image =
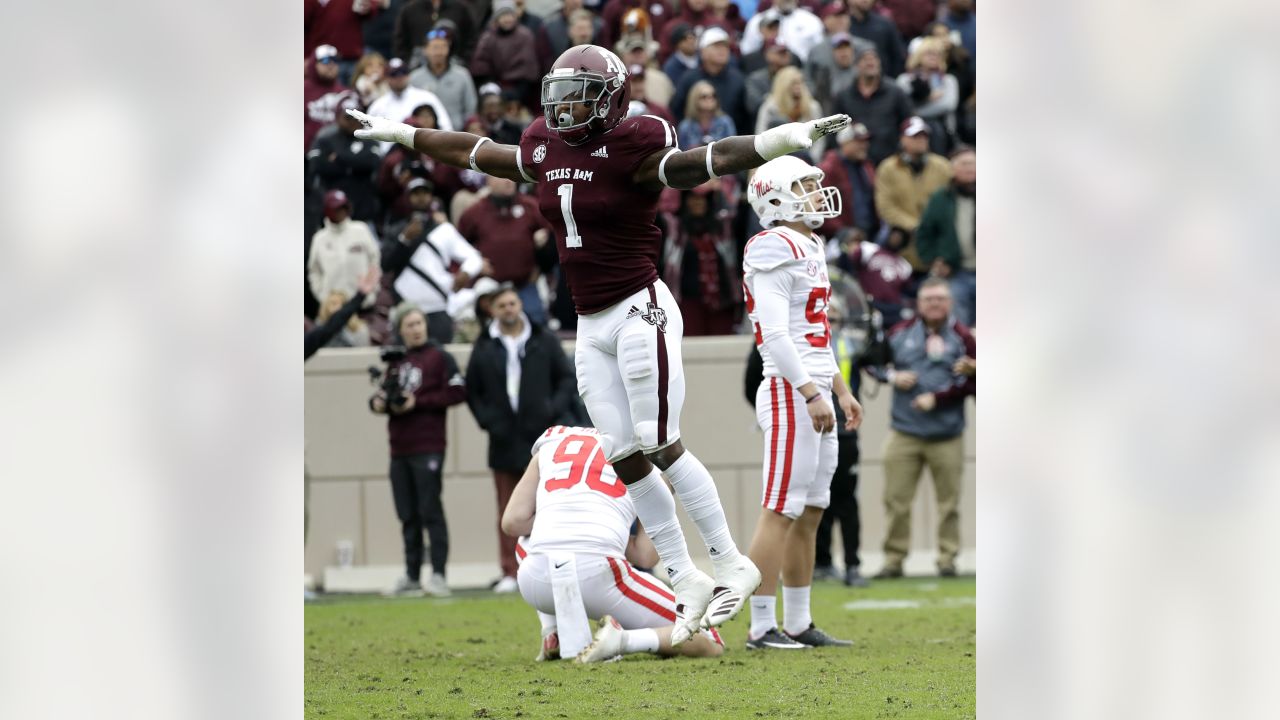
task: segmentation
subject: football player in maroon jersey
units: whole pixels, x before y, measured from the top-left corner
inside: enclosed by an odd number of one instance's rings
[[[849,117],[838,115],[808,122],[784,124],[758,135],[730,137],[686,152],[678,148],[675,130],[665,120],[647,114],[626,119],[630,93],[627,70],[615,53],[591,44],[565,50],[541,83],[544,118],[534,120],[515,147],[469,133],[422,129],[349,110],[365,127],[355,133],[362,139],[400,142],[445,164],[538,185],[539,208],[555,230],[560,260],[579,317],[576,357],[579,390],[593,422],[601,433],[607,458],[627,487],[641,522],[657,549],[676,590],[678,617],[672,643],[684,642],[701,626],[714,627],[734,617],[761,581],[760,573],[731,538],[710,472],[680,443],[679,418],[685,393],[680,348],[683,326],[679,308],[655,269],[661,238],[655,219],[659,195],[664,187],[688,189],[722,175],[756,167],[771,159],[810,147],[813,141],[847,126]],[[715,568],[715,582],[692,565],[664,474],[702,535]]]

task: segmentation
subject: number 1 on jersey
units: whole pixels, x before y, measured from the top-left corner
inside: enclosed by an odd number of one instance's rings
[[[565,243],[568,248],[582,247],[582,239],[578,232],[577,226],[572,213],[573,184],[562,184],[556,189],[560,199],[561,209],[566,228],[566,236]]]

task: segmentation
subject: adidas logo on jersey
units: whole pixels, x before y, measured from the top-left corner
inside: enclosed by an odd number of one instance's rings
[[[593,157],[607,158],[609,157],[605,146],[602,147],[591,153],[590,156]]]
[[[632,305],[625,319],[629,319],[636,316],[641,314],[641,311],[634,305]]]

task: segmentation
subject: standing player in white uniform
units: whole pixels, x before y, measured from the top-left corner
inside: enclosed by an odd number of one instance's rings
[[[607,462],[599,433],[591,428],[553,426],[534,443],[531,462],[513,492],[502,519],[502,530],[511,536],[529,535],[519,546],[524,551],[517,577],[522,597],[539,612],[544,628],[544,656],[548,650],[546,632],[551,615],[572,620],[576,598],[580,598],[583,627],[587,617],[601,621],[594,640],[577,654],[579,662],[596,662],[638,652],[713,658],[724,651],[715,629],[703,630],[675,649],[671,640],[676,618],[674,595],[656,578],[631,566],[625,555],[636,512],[626,489]]]
[[[748,184],[748,199],[765,229],[749,240],[744,253],[744,284],[748,311],[764,363],[764,379],[756,394],[757,421],[765,433],[762,512],[748,553],[764,577],[752,600],[747,649],[803,649],[814,646],[847,646],[853,643],[832,638],[812,624],[809,604],[818,524],[830,498],[830,485],[838,457],[834,410],[828,401],[833,391],[846,417],[846,429],[855,429],[863,411],[843,381],[831,345],[831,332],[826,313],[831,294],[822,239],[812,233],[825,219],[840,215],[840,198],[835,187],[822,188],[823,171],[791,155],[761,165]],[[775,591],[780,569],[783,582],[784,624],[780,633],[776,622]]]
[[[703,464],[681,444],[679,421],[685,395],[680,351],[683,323],[677,304],[655,269],[663,236],[655,221],[659,197],[665,187],[689,189],[715,177],[757,167],[773,158],[810,147],[814,141],[849,124],[845,114],[781,125],[754,136],[734,136],[683,152],[677,146],[675,129],[651,114],[627,118],[631,88],[626,67],[612,51],[591,44],[569,48],[556,61],[542,83],[543,117],[533,120],[517,145],[501,145],[471,133],[418,129],[349,110],[366,127],[355,132],[360,139],[400,142],[441,162],[522,182],[536,182],[540,210],[555,230],[560,263],[579,317],[576,357],[579,390],[612,464],[627,490],[676,590],[678,619],[673,641],[678,645],[699,629],[718,625],[734,617],[760,581],[760,572],[733,542],[712,476]],[[700,532],[716,571],[714,581],[692,564],[664,475]]]

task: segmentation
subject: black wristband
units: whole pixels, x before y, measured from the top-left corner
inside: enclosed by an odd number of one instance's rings
[[[822,397],[822,393],[820,391],[806,400],[806,404],[810,404],[818,399]]]

